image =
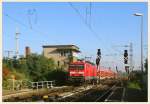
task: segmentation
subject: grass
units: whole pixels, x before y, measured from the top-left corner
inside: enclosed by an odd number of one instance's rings
[[[140,84],[139,83],[134,81],[135,82],[128,82],[128,83],[127,87],[130,88],[141,90]]]

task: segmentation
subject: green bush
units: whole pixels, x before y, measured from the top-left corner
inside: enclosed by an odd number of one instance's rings
[[[3,65],[4,65],[9,68],[10,73],[9,78],[11,78],[11,75],[15,75],[17,81],[18,80],[22,80],[26,79],[28,81],[46,81],[55,80],[58,85],[63,84],[65,84],[68,78],[67,77],[68,75],[66,71],[63,71],[62,67],[61,69],[57,68],[57,64],[56,66],[54,60],[50,58],[50,59],[47,58],[42,55],[35,54],[31,54],[26,58],[22,57],[19,59],[15,59],[8,60],[7,58],[3,59]],[[6,86],[8,84],[5,80],[4,82],[4,86]],[[7,78],[6,79],[7,81]]]
[[[135,81],[131,81],[133,82],[128,82],[128,86],[126,87],[130,88],[139,89],[140,91],[141,88],[139,83]]]
[[[62,85],[66,84],[66,83],[68,79],[68,72],[58,69],[57,70],[49,71],[51,72],[47,73],[47,80],[55,80],[57,85]]]

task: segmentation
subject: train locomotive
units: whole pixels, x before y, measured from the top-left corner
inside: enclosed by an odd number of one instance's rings
[[[88,82],[86,83],[96,82],[100,79],[116,78],[114,77],[116,77],[116,73],[111,70],[112,69],[100,68],[100,70],[97,69],[96,65],[92,64],[91,62],[83,61],[75,61],[77,62],[73,62],[69,64],[69,70],[68,68],[69,74],[69,80],[73,82]]]

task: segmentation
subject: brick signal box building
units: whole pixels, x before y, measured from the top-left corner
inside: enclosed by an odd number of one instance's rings
[[[59,67],[64,66],[66,70],[66,67],[67,69],[69,63],[72,62],[77,61],[77,54],[80,52],[78,47],[74,45],[44,45],[43,48],[43,55],[48,58],[53,58],[58,66],[61,66]]]

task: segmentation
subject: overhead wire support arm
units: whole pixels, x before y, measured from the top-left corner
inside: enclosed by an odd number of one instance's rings
[[[84,20],[83,16],[82,16],[77,8],[73,6],[74,5],[70,2],[67,3],[74,9],[74,10],[78,15],[82,21],[88,28],[88,29],[93,33],[94,37],[95,35],[98,40],[102,40],[101,39],[98,34],[94,31],[92,27],[86,23],[86,20]]]
[[[90,12],[89,23],[90,28],[91,26],[91,15],[92,7],[92,3],[90,1]]]
[[[13,21],[17,23],[18,23],[26,28],[27,28],[35,32],[42,34],[47,34],[42,31],[40,31],[32,27],[32,29],[25,24],[14,18],[5,13],[4,14],[4,15]]]
[[[13,51],[7,50],[4,51],[6,52],[8,56],[6,57],[10,58],[10,54],[14,52]]]

